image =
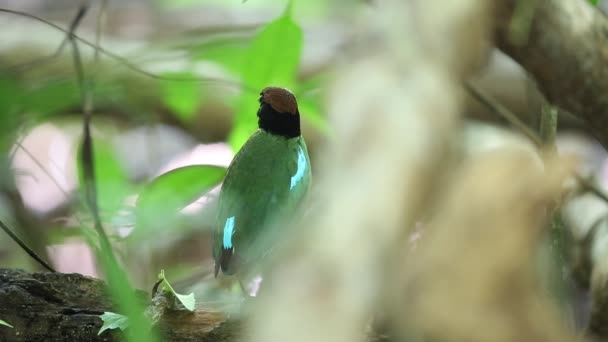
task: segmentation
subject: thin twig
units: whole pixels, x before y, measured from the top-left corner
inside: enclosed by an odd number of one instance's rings
[[[542,147],[542,141],[536,132],[530,128],[513,113],[496,101],[484,91],[472,82],[465,82],[465,87],[473,97],[496,113],[518,129],[538,147]]]
[[[548,240],[550,247],[550,255],[553,262],[547,269],[545,275],[548,281],[550,291],[555,302],[561,309],[565,319],[569,321],[573,319],[574,315],[572,303],[573,297],[572,284],[570,275],[563,271],[567,269],[570,249],[572,242],[571,235],[564,222],[561,212],[561,204],[557,199],[547,207],[548,227]],[[558,153],[556,142],[558,127],[558,109],[543,99],[541,107],[539,131],[539,136],[543,143],[543,152],[549,157],[555,157]]]
[[[215,78],[179,77],[175,77],[158,75],[143,69],[131,62],[126,58],[116,54],[98,45],[80,37],[75,34],[72,34],[73,39],[95,49],[100,53],[118,62],[133,71],[154,79],[164,81],[187,82],[214,83],[242,89],[242,90],[252,92],[257,94],[259,89],[248,86],[239,82],[230,80]],[[69,34],[69,31],[56,24],[32,14],[20,11],[3,8],[0,8],[0,12],[8,13],[32,19],[45,24],[55,29]]]
[[[105,270],[111,293],[119,302],[118,307],[123,310],[129,319],[130,326],[127,340],[133,340],[136,335],[148,336],[145,340],[156,341],[154,333],[150,333],[150,325],[143,315],[143,310],[130,292],[130,284],[126,274],[118,263],[110,242],[103,228],[97,200],[97,188],[95,172],[93,140],[91,134],[90,127],[93,111],[93,101],[90,81],[86,82],[84,69],[77,41],[73,32],[70,35],[70,42],[72,47],[75,72],[80,89],[83,109],[83,138],[80,159],[83,175],[85,199],[93,218],[94,227],[98,234],[100,246],[96,254],[101,260]],[[82,5],[81,9],[86,11],[87,5]]]
[[[49,170],[40,162],[36,159],[34,155],[27,149],[23,145],[20,141],[15,141],[15,145],[25,153],[47,177],[49,177],[52,182],[64,196],[64,197],[68,198],[70,197],[68,193],[51,174]]]
[[[56,270],[52,267],[39,256],[31,249],[15,234],[13,232],[4,222],[0,220],[0,228],[27,253],[31,257],[46,269],[51,272],[56,272]]]
[[[106,19],[107,9],[108,0],[101,0],[100,10],[98,11],[96,27],[95,41],[94,62],[98,64],[100,57],[99,48],[101,40],[101,33],[105,24]]]
[[[67,33],[57,49],[52,54],[30,62],[16,66],[11,67],[11,69],[17,69],[18,72],[33,68],[38,65],[41,65],[49,62],[55,59],[61,55],[66,46],[69,41],[69,33],[74,31],[78,25],[81,19],[82,15],[81,13],[78,13],[76,17],[73,19],[69,28],[65,33]]]
[[[97,194],[96,181],[94,167],[94,161],[93,142],[90,130],[90,124],[92,116],[92,101],[90,89],[85,79],[84,70],[79,48],[73,32],[71,32],[69,41],[72,47],[72,52],[73,60],[77,81],[80,88],[81,98],[83,109],[83,140],[81,154],[81,161],[84,183],[85,200],[91,212],[95,229],[98,233],[102,250],[105,250],[109,259],[115,264],[117,263],[112,250],[111,244],[103,228],[97,200]],[[88,3],[81,6],[77,15],[76,19],[80,20],[84,15],[88,9]]]
[[[38,167],[51,181],[65,197],[67,201],[70,199],[70,195],[66,189],[64,189],[46,167],[40,162],[36,158],[19,140],[14,143],[17,147],[17,148],[22,150]],[[82,219],[81,220],[76,212],[74,217],[81,227],[84,227],[84,223]],[[56,167],[58,167],[55,161],[51,160],[50,162]]]
[[[6,232],[22,249],[41,265],[48,270],[52,272],[57,272],[49,265],[19,238],[4,222],[0,221],[0,228]],[[72,39],[70,32],[73,32],[80,22],[86,11],[85,6],[82,6],[70,26],[66,39]],[[66,40],[64,39],[60,46],[54,54],[50,56],[51,59],[60,54],[64,47]],[[56,184],[62,192],[64,190],[57,184]],[[47,61],[48,57],[43,60]],[[35,62],[36,63],[40,62],[40,60]],[[53,177],[50,178],[53,180]]]
[[[552,153],[557,153],[556,141],[558,120],[558,110],[553,106],[544,100],[541,108],[540,129],[539,127],[540,137],[544,144],[545,148],[549,150]]]
[[[603,191],[598,188],[592,183],[589,180],[578,174],[576,174],[576,178],[584,190],[589,192],[608,203],[608,195],[606,195]]]
[[[542,147],[543,145],[542,140],[536,132],[530,128],[513,113],[479,88],[471,81],[465,82],[465,87],[473,97],[489,108],[495,113],[507,120],[510,123],[517,128],[525,135],[538,147]],[[583,189],[593,194],[607,203],[608,203],[608,196],[602,190],[598,188],[587,179],[576,172],[575,177]]]

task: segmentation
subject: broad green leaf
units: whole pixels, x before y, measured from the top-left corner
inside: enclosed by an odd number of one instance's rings
[[[599,0],[589,0],[589,1],[593,6],[597,6],[599,2]]]
[[[172,293],[180,302],[186,309],[192,312],[195,308],[196,303],[194,293],[191,293],[187,295],[183,295],[176,292],[170,284],[165,275],[162,269],[159,275],[159,279],[162,280],[164,290]]]
[[[186,122],[193,118],[200,103],[200,86],[198,82],[184,81],[164,81],[162,84],[162,95],[165,105],[177,115],[181,119]],[[192,79],[196,77],[190,72],[181,72],[179,73],[171,73],[165,74],[165,76],[177,78]]]
[[[111,312],[103,312],[105,313],[99,316],[103,322],[102,326],[98,332],[98,336],[106,330],[113,329],[119,329],[123,331],[129,326],[129,322],[127,317],[123,315]]]
[[[177,212],[206,193],[221,182],[226,172],[226,168],[217,166],[205,165],[191,165],[172,170],[159,176],[144,187],[138,198],[136,208],[136,222],[138,229],[147,231],[165,228],[173,222]]]
[[[0,325],[5,326],[11,328],[13,328],[13,326],[5,321],[0,319]]]
[[[111,217],[122,207],[124,199],[130,192],[130,184],[128,180],[127,175],[116,155],[113,147],[109,142],[93,137],[94,157],[94,169],[97,192],[97,198],[98,206],[103,216]],[[80,189],[84,189],[84,182],[81,163],[79,158],[78,163],[78,171]],[[79,149],[79,157],[82,153],[82,148]]]
[[[234,126],[229,137],[230,146],[237,151],[257,128],[257,119],[256,114],[258,106],[259,91],[268,86],[294,87],[302,46],[302,32],[300,28],[291,18],[291,0],[283,15],[263,28],[255,37],[250,47],[246,52],[242,72],[242,81],[248,90],[244,91],[238,101]]]

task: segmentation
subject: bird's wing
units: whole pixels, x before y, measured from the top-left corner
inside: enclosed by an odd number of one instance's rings
[[[251,137],[237,155],[229,168],[220,194],[218,220],[214,244],[214,254],[216,261],[216,268],[220,267],[226,273],[234,273],[240,264],[247,264],[257,260],[269,246],[267,241],[273,241],[275,229],[269,229],[273,220],[279,215],[290,215],[305,194],[303,187],[309,187],[310,170],[307,152],[292,141],[287,142],[284,138],[271,136],[263,132],[258,132]]]

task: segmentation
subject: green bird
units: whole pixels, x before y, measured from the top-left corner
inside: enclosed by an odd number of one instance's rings
[[[296,98],[290,91],[277,87],[266,87],[260,94],[259,102],[260,106],[257,113],[259,129],[252,135],[238,152],[229,166],[219,195],[217,227],[215,233],[213,251],[215,262],[215,277],[221,271],[225,274],[236,274],[241,279],[246,278],[258,271],[264,259],[271,251],[273,247],[285,234],[286,225],[276,225],[277,220],[287,218],[293,215],[309,190],[311,182],[311,169],[307,147],[300,131],[300,117]]]

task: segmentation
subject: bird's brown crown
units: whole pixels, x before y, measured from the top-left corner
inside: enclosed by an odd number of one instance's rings
[[[267,87],[262,90],[259,97],[260,106],[258,113],[258,124],[260,128],[270,133],[288,138],[292,138],[300,136],[300,123],[299,112],[296,98],[289,90],[278,87]]]
[[[276,112],[281,113],[288,113],[294,115],[298,113],[298,108],[297,101],[294,95],[288,90],[284,88],[276,87],[267,87],[262,90],[261,95],[260,101],[269,104]]]

